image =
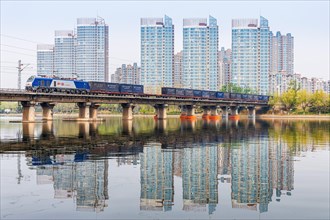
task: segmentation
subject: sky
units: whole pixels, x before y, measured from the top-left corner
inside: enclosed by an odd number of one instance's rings
[[[280,30],[282,34],[291,33],[294,37],[294,47],[295,53],[294,68],[295,72],[307,77],[315,77],[329,80],[329,1],[202,1],[7,1],[1,0],[1,65],[0,88],[17,88],[17,63],[20,59],[24,65],[30,64],[22,71],[22,86],[30,75],[36,75],[36,52],[37,44],[54,44],[54,30],[71,30],[75,28],[77,17],[102,17],[109,26],[109,51],[110,75],[122,64],[129,64],[135,62],[140,63],[140,17],[163,17],[167,15],[172,18],[175,29],[175,52],[182,50],[182,28],[183,18],[208,18],[210,14],[218,20],[219,30],[219,49],[224,46],[226,50],[231,47],[231,20],[235,18],[257,18],[261,15],[269,20],[270,29],[274,34]]]

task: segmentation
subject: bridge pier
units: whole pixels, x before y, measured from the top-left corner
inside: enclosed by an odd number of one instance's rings
[[[218,113],[218,106],[212,106],[210,107],[211,111],[211,114],[209,118],[212,120],[216,120],[220,119],[220,115]]]
[[[222,111],[222,118],[224,118],[228,119],[228,106],[220,106],[220,107]]]
[[[42,108],[42,120],[53,120],[53,109],[55,105],[54,103],[50,103],[44,102],[40,104]]]
[[[90,107],[91,103],[85,102],[81,102],[77,103],[77,104],[79,108],[79,120],[89,120],[90,114]]]
[[[35,105],[36,103],[32,101],[31,102],[29,101],[22,101],[21,103],[23,107],[23,111],[22,122],[35,122]]]
[[[230,106],[231,111],[231,115],[230,118],[237,119],[238,119],[239,115],[238,114],[238,106]]]
[[[208,118],[210,115],[210,110],[209,106],[202,106],[203,112],[202,118],[204,119],[208,119]]]
[[[247,107],[248,111],[248,118],[255,119],[256,117],[256,110],[255,106],[249,106]]]
[[[187,117],[190,118],[195,118],[196,117],[195,114],[195,110],[196,106],[194,105],[188,105],[186,106],[187,112]]]
[[[157,104],[155,105],[154,106],[154,107],[156,111],[156,115],[157,119],[162,120],[167,119],[167,109],[168,105],[166,104]]]
[[[92,120],[97,120],[98,113],[98,109],[100,106],[100,104],[92,103],[89,108],[89,118]]]
[[[121,104],[123,109],[123,118],[121,119],[126,120],[132,120],[133,118],[133,110],[135,106],[133,104],[129,103],[124,103],[126,104]]]

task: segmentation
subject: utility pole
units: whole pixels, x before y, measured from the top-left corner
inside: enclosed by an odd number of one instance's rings
[[[18,89],[21,89],[21,74],[22,72],[26,67],[30,65],[31,64],[22,64],[20,59],[19,61],[18,59],[18,67],[16,67],[18,70]]]

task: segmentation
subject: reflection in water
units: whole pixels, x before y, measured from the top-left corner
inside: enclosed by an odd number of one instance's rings
[[[173,152],[168,150],[161,150],[161,143],[149,143],[144,146],[143,151],[140,155],[140,173],[141,185],[140,208],[142,210],[158,210],[170,211],[172,207],[174,191],[173,180]]]
[[[270,123],[256,120],[231,120],[211,121],[207,120],[181,121],[174,119],[155,121],[143,118],[138,121],[124,121],[115,119],[101,123],[89,123],[48,122],[41,124],[27,123],[22,125],[22,140],[0,142],[2,154],[24,150],[28,166],[36,170],[36,185],[53,184],[55,199],[73,199],[76,205],[76,210],[99,212],[108,207],[109,198],[108,185],[113,180],[109,179],[109,163],[112,159],[116,160],[118,166],[129,165],[140,166],[140,210],[149,211],[172,211],[174,205],[180,205],[183,211],[199,211],[213,214],[217,211],[218,201],[223,199],[218,191],[219,184],[231,184],[231,208],[254,210],[261,213],[268,212],[269,204],[273,201],[280,202],[283,196],[291,196],[291,192],[294,188],[294,157],[310,148],[314,149],[314,145],[329,147],[329,123],[286,122],[282,121]],[[23,176],[19,165],[24,161],[19,158],[17,163],[19,176],[18,185]],[[174,192],[180,193],[181,201],[174,201]],[[181,183],[176,185],[174,175]]]

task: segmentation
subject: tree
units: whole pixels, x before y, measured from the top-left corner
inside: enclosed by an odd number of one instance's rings
[[[271,97],[270,98],[268,103],[272,109],[272,113],[273,115],[276,108],[277,107],[281,105],[280,101],[280,97],[277,95],[275,95]]]
[[[327,104],[328,106],[329,95],[327,95],[324,91],[320,90],[318,90],[312,95],[311,100],[312,107],[319,113],[317,114],[321,114],[322,110],[326,110]]]
[[[283,103],[284,109],[288,112],[289,112],[295,108],[296,106],[296,91],[292,89],[288,89],[286,92],[282,93],[281,100],[282,105]]]
[[[311,94],[309,93],[305,90],[301,90],[297,92],[297,103],[302,109],[305,115],[305,113],[307,108],[310,106],[311,102]]]

